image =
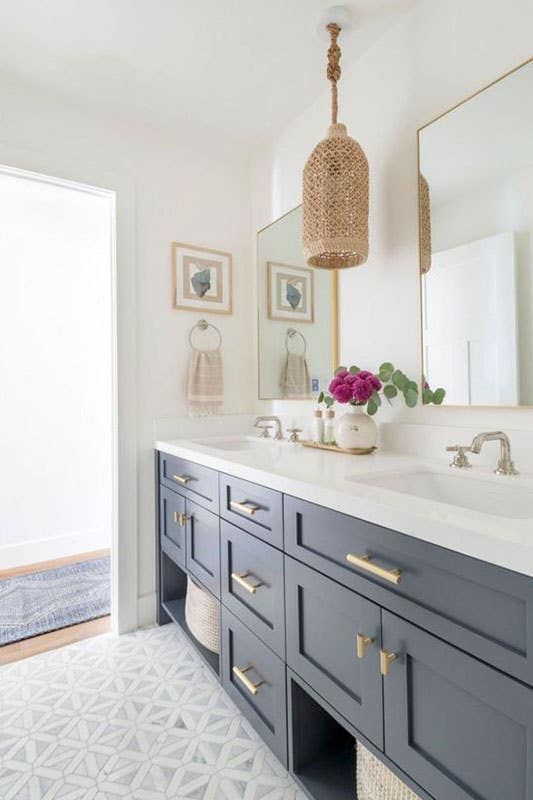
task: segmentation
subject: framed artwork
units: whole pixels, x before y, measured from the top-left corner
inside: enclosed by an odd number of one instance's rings
[[[311,269],[296,267],[285,264],[273,262],[267,262],[268,280],[268,318],[272,320],[284,320],[314,323],[314,275]]]
[[[172,242],[172,308],[207,313],[232,314],[232,257],[230,253],[174,242]]]

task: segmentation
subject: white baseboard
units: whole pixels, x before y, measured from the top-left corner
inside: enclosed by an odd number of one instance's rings
[[[35,540],[0,546],[0,570],[23,566],[92,551],[111,548],[111,536],[103,536],[101,532],[86,531],[81,533],[69,534],[48,539]]]
[[[138,627],[140,628],[152,626],[156,623],[156,609],[157,597],[155,591],[153,593],[139,597],[138,600]]]

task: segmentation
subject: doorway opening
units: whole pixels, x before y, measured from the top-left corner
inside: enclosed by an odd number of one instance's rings
[[[112,191],[18,170],[0,167],[0,391],[0,665],[111,629],[113,588],[117,509],[116,336],[115,195]]]

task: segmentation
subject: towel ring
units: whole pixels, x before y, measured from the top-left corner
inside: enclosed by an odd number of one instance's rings
[[[196,349],[200,349],[194,346],[193,339],[193,335],[196,330],[199,330],[204,332],[211,328],[216,332],[218,339],[218,343],[216,347],[201,351],[204,352],[212,352],[217,351],[220,349],[222,342],[222,336],[220,330],[214,325],[208,322],[204,319],[200,319],[191,329],[189,333],[189,343],[191,348]]]
[[[303,334],[299,331],[293,328],[288,328],[287,331],[285,341],[285,345],[287,353],[293,353],[289,348],[289,341],[295,337],[300,337],[301,341],[303,345],[303,352],[300,354],[305,356],[307,348],[307,342]]]

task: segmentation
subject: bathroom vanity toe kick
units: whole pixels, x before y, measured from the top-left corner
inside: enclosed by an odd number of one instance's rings
[[[162,624],[173,618],[194,641],[183,617],[187,574],[200,582],[217,600],[221,624],[220,656],[196,645],[238,707],[313,799],[354,800],[355,744],[358,739],[425,800],[533,800],[533,579],[461,555],[405,535],[204,467],[197,472],[193,463],[171,462],[161,453],[156,458],[158,536],[158,618]],[[169,468],[186,470],[199,481],[195,490],[170,478]]]

